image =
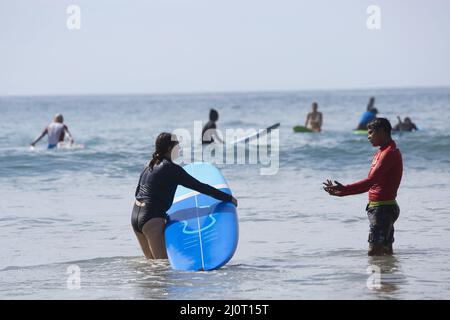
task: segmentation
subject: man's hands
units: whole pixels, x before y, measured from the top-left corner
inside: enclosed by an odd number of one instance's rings
[[[343,190],[344,186],[340,183],[336,181],[334,181],[335,185],[334,186],[332,181],[327,179],[327,181],[323,183],[324,187],[323,188],[326,192],[332,196],[338,196],[340,197],[344,195]]]

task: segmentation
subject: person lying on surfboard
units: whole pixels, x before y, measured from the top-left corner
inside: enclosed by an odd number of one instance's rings
[[[167,259],[165,243],[164,230],[167,216],[166,212],[172,205],[177,186],[181,185],[185,187],[210,196],[222,201],[230,201],[237,207],[237,201],[233,196],[223,192],[207,184],[202,183],[188,174],[183,168],[172,161],[178,157],[179,149],[179,143],[176,136],[169,133],[164,132],[158,135],[155,144],[155,151],[150,162],[144,169],[141,174],[135,193],[135,201],[132,212],[131,223],[139,243],[146,258],[151,259]]]
[[[211,109],[209,115],[209,120],[205,125],[202,130],[202,144],[210,144],[216,141],[222,143],[224,143],[222,139],[219,136],[217,132],[217,127],[216,122],[217,122],[219,118],[219,114],[218,113],[215,109]]]
[[[323,116],[321,112],[318,112],[318,105],[315,101],[313,104],[312,102],[312,110],[307,116],[305,124],[305,127],[313,131],[317,132],[321,132],[321,128],[323,121]]]
[[[63,123],[64,119],[62,114],[56,114],[53,119],[53,122],[48,125],[42,132],[34,141],[30,143],[31,147],[34,148],[35,144],[39,141],[46,135],[48,135],[48,149],[52,149],[57,147],[59,143],[64,142],[66,132],[68,136],[71,145],[75,142],[67,126]]]
[[[364,193],[369,191],[369,202],[366,209],[370,224],[370,231],[368,240],[369,244],[368,256],[389,255],[393,255],[394,229],[394,223],[398,218],[400,213],[400,209],[396,201],[397,192],[401,182],[403,169],[402,156],[400,151],[391,137],[391,132],[392,128],[390,122],[384,118],[379,118],[368,124],[368,140],[375,147],[380,147],[379,151],[374,156],[367,179],[345,186],[336,181],[334,185],[329,179],[325,184],[324,190],[333,196],[339,196],[339,197]]]

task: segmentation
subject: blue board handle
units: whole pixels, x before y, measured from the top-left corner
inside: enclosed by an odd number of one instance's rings
[[[200,229],[201,230],[197,229],[187,230],[188,224],[188,222],[187,221],[183,221],[184,226],[183,229],[183,233],[188,234],[195,234],[199,232],[202,232],[210,228],[216,223],[216,219],[210,214],[211,215],[207,215],[211,218],[212,222],[206,226]]]

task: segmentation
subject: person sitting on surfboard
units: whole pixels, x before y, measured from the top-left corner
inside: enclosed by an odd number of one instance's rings
[[[71,144],[72,145],[74,141],[67,126],[63,123],[64,119],[62,114],[56,114],[53,119],[53,122],[48,125],[42,132],[30,145],[32,147],[47,134],[48,136],[48,149],[52,149],[58,146],[59,143],[64,142],[65,134],[66,132],[68,136]]]
[[[188,174],[183,168],[171,161],[178,157],[179,147],[179,143],[176,136],[165,132],[158,135],[155,144],[155,151],[150,162],[144,169],[141,174],[135,193],[135,200],[131,218],[131,223],[136,236],[146,258],[151,259],[167,259],[165,243],[164,230],[167,216],[166,212],[172,205],[177,186],[181,185],[185,187],[210,196],[222,201],[230,201],[237,207],[237,201],[234,197],[215,188],[207,184],[202,183]]]
[[[217,122],[219,118],[219,114],[218,113],[215,109],[211,109],[209,115],[209,120],[203,128],[202,131],[202,144],[208,144],[212,143],[216,141],[222,143],[223,143],[223,141],[219,136],[217,133],[217,127],[216,122]]]
[[[417,131],[418,129],[416,125],[415,125],[409,117],[405,117],[404,121],[401,120],[400,116],[397,116],[398,122],[398,124],[394,126],[393,130],[396,131],[408,131],[406,132]]]
[[[359,121],[359,123],[356,129],[354,130],[367,130],[367,124],[376,119],[376,116],[378,112],[378,110],[374,107],[375,99],[374,97],[370,97],[366,112],[363,113]]]
[[[322,113],[317,111],[318,109],[318,105],[315,101],[312,105],[312,110],[307,116],[305,124],[305,127],[313,131],[317,132],[321,132],[321,128],[323,120],[323,118]]]
[[[339,197],[364,193],[369,191],[369,202],[366,208],[370,224],[369,245],[368,256],[389,255],[393,255],[394,229],[394,223],[398,218],[400,213],[400,209],[396,201],[397,192],[401,182],[403,169],[402,156],[400,151],[391,137],[391,124],[386,118],[379,118],[368,124],[368,140],[375,147],[379,146],[380,150],[374,156],[367,179],[345,186],[335,180],[335,186],[329,179],[325,184],[324,190],[333,196],[339,196]]]

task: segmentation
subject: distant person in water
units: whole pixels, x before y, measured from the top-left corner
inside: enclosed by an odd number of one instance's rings
[[[356,130],[367,130],[367,124],[376,119],[376,115],[378,114],[378,110],[374,107],[375,102],[375,98],[371,97],[368,102],[367,111],[363,113],[360,119],[357,127]]]
[[[405,132],[417,131],[418,129],[417,127],[412,121],[409,117],[405,117],[404,121],[401,120],[400,116],[397,116],[398,122],[398,124],[394,126],[393,130],[396,131],[407,131]]]
[[[359,194],[369,192],[369,201],[366,209],[370,225],[370,231],[368,240],[369,244],[368,256],[393,255],[394,229],[394,223],[398,218],[400,213],[400,209],[396,201],[397,194],[402,177],[403,169],[402,156],[400,151],[391,137],[391,124],[387,119],[379,118],[368,124],[368,140],[375,147],[381,147],[375,155],[372,161],[370,170],[367,178],[358,182],[345,186],[336,181],[334,185],[329,179],[324,184],[324,190],[331,195],[340,197]]]
[[[149,259],[167,259],[164,232],[167,214],[166,213],[173,203],[175,192],[179,184],[185,187],[210,196],[222,201],[230,201],[237,207],[237,201],[234,197],[215,188],[207,184],[202,183],[191,176],[180,166],[172,162],[178,157],[179,151],[179,144],[176,136],[169,133],[161,133],[157,138],[155,144],[155,151],[150,162],[144,169],[141,174],[135,193],[135,203],[132,211],[131,222],[134,231],[144,254]]]
[[[323,121],[323,116],[321,112],[318,112],[318,105],[315,101],[312,105],[312,110],[307,116],[305,124],[305,127],[313,131],[317,132],[321,132],[321,128]]]
[[[375,97],[370,97],[367,107],[367,111],[369,111],[374,108],[375,101]]]
[[[53,119],[53,122],[48,125],[42,132],[30,145],[34,147],[36,143],[40,140],[46,135],[48,135],[48,149],[52,149],[58,146],[58,144],[64,142],[66,132],[69,139],[71,145],[74,143],[74,139],[73,139],[67,126],[63,123],[64,119],[62,114],[56,114]]]
[[[217,127],[216,122],[217,122],[219,118],[219,114],[218,113],[215,109],[211,109],[209,115],[209,120],[203,128],[202,131],[202,144],[210,144],[217,141],[217,142],[224,143],[222,139],[219,136],[217,132]]]

